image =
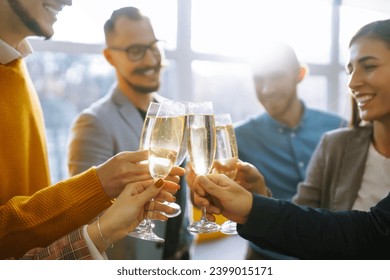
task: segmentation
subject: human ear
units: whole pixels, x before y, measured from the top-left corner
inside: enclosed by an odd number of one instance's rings
[[[103,54],[106,59],[109,63],[109,64],[114,65],[114,62],[112,57],[111,54],[110,50],[107,48],[106,47],[103,51]]]
[[[297,78],[297,83],[300,83],[305,77],[309,72],[309,69],[308,65],[304,64],[301,63],[299,67],[299,70]]]

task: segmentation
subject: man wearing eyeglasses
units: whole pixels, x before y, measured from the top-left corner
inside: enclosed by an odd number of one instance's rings
[[[102,98],[83,111],[76,119],[72,126],[68,152],[68,165],[70,174],[75,175],[93,166],[98,165],[117,153],[128,150],[132,151],[138,150],[141,133],[148,106],[151,101],[161,102],[164,98],[156,93],[160,85],[160,75],[163,61],[160,42],[156,37],[149,18],[143,15],[136,7],[124,7],[113,12],[111,16],[106,22],[104,27],[106,46],[103,53],[108,62],[115,68],[117,81],[106,96]],[[165,238],[165,243],[158,243],[127,237],[115,245],[107,254],[109,259],[190,259],[190,249],[193,239],[186,229],[188,222],[187,211],[182,211],[181,215],[164,223],[157,221],[154,230],[156,234]],[[176,195],[177,202],[183,210],[186,209],[186,189],[183,185]]]

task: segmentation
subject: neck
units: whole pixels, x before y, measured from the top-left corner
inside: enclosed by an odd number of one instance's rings
[[[279,116],[278,116],[277,120],[282,123],[291,128],[292,128],[296,127],[299,123],[301,119],[303,112],[303,106],[301,102],[298,98],[295,98],[291,103],[289,107],[284,113]]]
[[[386,158],[390,158],[390,119],[384,122],[382,121],[374,121],[373,126],[374,126],[373,135],[373,140],[372,140],[376,150],[382,155],[386,157]]]

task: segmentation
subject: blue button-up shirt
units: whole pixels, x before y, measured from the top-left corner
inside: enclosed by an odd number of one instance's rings
[[[263,175],[267,185],[271,190],[274,197],[284,199],[291,199],[296,192],[296,188],[298,183],[304,180],[307,166],[311,156],[323,133],[337,128],[346,126],[347,122],[337,115],[303,107],[305,108],[300,123],[294,128],[290,128],[274,119],[267,113],[257,116],[238,124],[235,129],[239,153],[239,158],[256,166]]]

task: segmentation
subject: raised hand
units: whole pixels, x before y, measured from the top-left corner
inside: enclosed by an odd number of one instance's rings
[[[150,180],[128,184],[121,194],[118,197],[110,208],[101,216],[99,220],[88,226],[88,232],[92,240],[100,252],[104,251],[112,244],[126,236],[130,232],[145,218],[152,219],[162,220],[164,221],[168,219],[162,212],[171,213],[175,210],[158,201],[167,201],[174,202],[174,196],[165,190],[165,182],[161,179],[159,180]],[[150,201],[153,197],[157,200]]]
[[[211,174],[209,175],[196,177],[192,188],[195,194],[194,199],[198,205],[206,206],[208,213],[213,214],[222,214],[229,219],[241,224],[246,222],[249,213],[252,207],[253,198],[251,193],[243,188],[238,184],[224,175],[220,174]],[[211,218],[209,214],[208,218]]]
[[[266,196],[271,196],[270,190],[266,187],[263,175],[259,171],[255,166],[249,163],[240,161],[237,164],[237,173],[235,179],[236,182],[247,190],[251,192]]]
[[[96,172],[103,189],[110,198],[116,198],[123,190],[126,185],[133,182],[138,182],[147,180],[151,178],[146,160],[148,159],[148,153],[147,149],[142,151],[128,152],[121,152],[111,158],[96,168]],[[178,183],[180,179],[179,176],[185,175],[185,170],[180,167],[173,167],[170,173],[166,180],[166,188],[169,189],[177,190],[179,187]]]

